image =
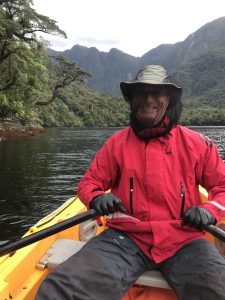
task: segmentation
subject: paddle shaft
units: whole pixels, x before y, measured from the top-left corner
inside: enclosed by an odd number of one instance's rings
[[[225,242],[225,231],[224,231],[221,229],[212,225],[208,225],[203,229],[206,231],[210,233],[217,238],[224,242]]]
[[[217,238],[224,242],[225,242],[225,231],[221,230],[220,228],[216,227],[213,225],[206,225],[205,227],[204,225],[204,230],[210,233]],[[181,206],[180,217],[182,218],[184,211],[185,197],[185,193],[184,188],[182,182],[180,182],[181,188],[181,197],[182,201]]]
[[[30,235],[10,244],[0,248],[0,257],[15,251],[19,249],[34,243],[38,241],[48,237],[54,234],[79,224],[87,220],[91,219],[97,215],[96,211],[94,209],[90,209],[90,210],[84,212],[78,215],[61,222],[57,224],[51,226],[40,231]]]
[[[97,214],[95,210],[91,209],[87,211],[59,223],[51,226],[40,231],[30,235],[17,241],[5,246],[1,247],[0,250],[0,257],[15,251],[19,249],[34,243],[40,240],[48,237],[59,232],[79,224],[96,216]],[[225,242],[225,231],[224,231],[219,228],[212,225],[207,225],[204,230],[210,233],[217,238],[224,242]]]

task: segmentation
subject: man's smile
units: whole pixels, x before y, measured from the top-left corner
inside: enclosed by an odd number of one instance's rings
[[[158,110],[158,106],[148,105],[140,105],[138,109],[145,110],[145,111],[154,110]]]

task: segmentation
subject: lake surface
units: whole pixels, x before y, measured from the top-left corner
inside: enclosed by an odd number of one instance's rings
[[[76,194],[76,187],[83,174],[88,167],[95,154],[100,148],[106,139],[113,133],[121,129],[118,128],[90,129],[63,128],[61,129],[48,129],[47,133],[42,135],[31,137],[26,137],[14,140],[4,141],[0,142],[0,241],[7,240],[13,241],[25,233],[30,227],[47,214],[54,210],[68,199]],[[213,140],[217,145],[223,159],[225,160],[225,127],[210,128],[208,127],[203,128],[197,127],[193,129],[203,133]]]

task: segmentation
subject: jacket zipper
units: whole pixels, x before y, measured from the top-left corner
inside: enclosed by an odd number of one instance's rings
[[[130,209],[132,216],[133,214],[133,179],[134,178],[130,177]]]
[[[181,195],[181,202],[182,200],[181,204],[180,217],[181,218],[182,218],[184,210],[185,202],[185,193],[184,186],[181,180],[180,179],[180,184],[181,192],[180,197]]]

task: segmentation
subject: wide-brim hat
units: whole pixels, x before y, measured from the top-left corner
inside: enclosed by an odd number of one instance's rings
[[[124,98],[127,102],[131,102],[132,96],[135,86],[141,84],[145,84],[161,86],[168,87],[172,91],[180,98],[182,94],[182,88],[171,82],[166,70],[161,66],[157,65],[148,65],[144,67],[137,73],[137,74],[134,80],[127,82],[122,82],[120,83],[120,87],[122,94]]]

